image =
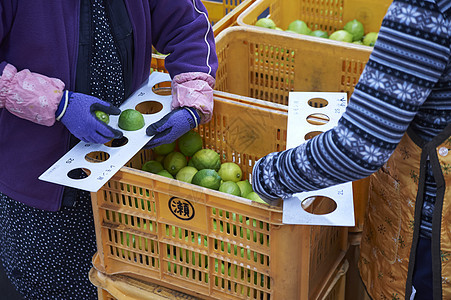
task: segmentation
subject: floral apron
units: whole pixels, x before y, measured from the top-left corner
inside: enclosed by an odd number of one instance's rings
[[[451,299],[451,123],[446,128],[430,142],[426,143],[409,129],[387,163],[379,170],[371,176],[369,195],[369,200],[362,237],[359,267],[362,279],[370,296],[374,299],[409,299],[412,292],[412,277],[415,260],[417,256],[416,249],[419,237],[421,213],[423,202],[426,162],[429,157],[437,187],[437,192],[432,225],[432,253],[433,287],[434,299]],[[421,253],[418,253],[418,259],[421,259]]]

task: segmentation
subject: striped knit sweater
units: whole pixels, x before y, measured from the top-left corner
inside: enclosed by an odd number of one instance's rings
[[[294,148],[270,154],[260,159],[255,165],[252,176],[253,188],[262,198],[269,201],[287,197],[299,192],[310,191],[364,178],[375,172],[388,160],[409,126],[427,142],[441,131],[451,122],[451,37],[451,0],[426,1],[416,0],[394,0],[382,22],[377,41],[346,109],[335,128],[325,132]],[[430,237],[432,215],[435,199],[436,187],[432,174],[427,176],[425,202],[423,207],[421,235]]]

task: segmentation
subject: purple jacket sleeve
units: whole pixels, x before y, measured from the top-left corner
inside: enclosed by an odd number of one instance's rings
[[[201,0],[181,0],[177,1],[169,0],[159,0],[157,1],[150,1],[151,5],[152,21],[152,37],[155,48],[162,53],[169,54],[165,60],[165,66],[172,78],[181,73],[200,72],[205,73],[215,78],[216,72],[218,65],[213,32],[206,9]]]

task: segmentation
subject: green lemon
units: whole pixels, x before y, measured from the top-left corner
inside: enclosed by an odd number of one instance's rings
[[[241,191],[239,187],[236,182],[232,181],[224,181],[224,182],[220,184],[219,191],[237,196],[241,196]]]
[[[355,19],[346,23],[343,29],[353,35],[353,41],[356,41],[361,40],[364,34],[364,27],[362,23]]]
[[[164,156],[174,151],[176,147],[176,143],[175,141],[173,142],[168,144],[164,144],[157,146],[151,149],[153,150],[155,154]]]
[[[239,165],[235,163],[231,162],[226,162],[222,164],[221,165],[218,172],[218,173],[224,181],[230,181],[237,182],[241,180],[242,176],[242,171]]]
[[[189,183],[191,184],[193,176],[199,171],[195,168],[190,166],[186,166],[182,168],[177,172],[176,177],[177,180]]]
[[[191,160],[193,165],[196,169],[200,170],[205,169],[212,169],[216,171],[218,171],[221,165],[220,156],[217,152],[211,149],[202,149],[198,151],[192,156]]]
[[[316,30],[314,31],[313,31],[309,34],[312,36],[320,37],[324,38],[328,38],[329,36],[327,32],[325,31],[320,30]]]
[[[181,153],[177,151],[174,151],[165,156],[163,163],[164,169],[166,169],[171,175],[175,176],[179,170],[186,166],[187,165],[187,161],[185,156]]]
[[[292,21],[289,25],[287,30],[293,31],[300,34],[307,34],[307,35],[311,33],[311,30],[304,21],[298,20]]]
[[[374,46],[378,36],[378,32],[370,32],[365,35],[363,39],[363,44],[367,46]]]
[[[152,160],[145,162],[142,167],[142,170],[145,171],[156,174],[157,173],[164,169],[163,164],[162,166],[161,162],[155,160]]]
[[[245,198],[249,199],[253,201],[262,203],[267,204],[264,200],[260,199],[262,198],[255,192],[253,191],[249,193]]]
[[[175,178],[166,170],[162,170],[156,174],[159,175],[173,179]]]
[[[124,129],[122,130],[133,131],[138,130],[144,127],[145,123],[143,115],[138,111],[133,109],[127,109],[123,111],[122,111],[120,115],[118,120],[118,124],[119,128]]]
[[[190,157],[196,153],[197,151],[201,150],[203,146],[203,142],[202,138],[199,133],[193,130],[190,130],[179,138],[178,140],[178,144],[180,152],[186,156]]]
[[[101,121],[107,124],[109,124],[109,115],[106,113],[102,111],[96,110],[95,113],[96,117]]]
[[[353,35],[350,33],[344,30],[340,30],[333,32],[329,37],[329,39],[334,40],[346,42],[352,42],[353,40]]]
[[[214,190],[218,190],[220,186],[221,182],[221,178],[215,170],[211,169],[202,169],[197,172],[193,177],[191,183],[207,188],[213,189]]]
[[[276,27],[276,25],[274,21],[269,18],[259,18],[255,24],[255,26],[267,28],[271,29],[275,29]]]
[[[240,188],[241,194],[242,197],[246,197],[250,192],[253,192],[252,186],[248,180],[246,179],[247,180],[242,180],[237,182],[238,187]]]

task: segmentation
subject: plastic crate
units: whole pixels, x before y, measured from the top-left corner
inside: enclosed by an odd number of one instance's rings
[[[138,280],[132,277],[117,275],[105,275],[95,269],[91,269],[90,274],[90,280],[98,287],[98,300],[117,300],[128,299],[143,300],[147,299],[162,300],[166,299],[173,300],[181,299],[188,300],[196,300],[201,298],[195,297],[154,284]],[[339,266],[335,269],[331,275],[330,281],[321,290],[322,294],[318,295],[317,300],[345,300],[345,290],[346,276],[349,266],[348,260],[344,259]]]
[[[223,30],[216,39],[216,48],[219,65],[216,77],[216,84],[215,89],[222,91],[281,104],[288,105],[288,96],[290,91],[321,92],[347,92],[349,98],[356,85],[371,52],[371,47],[361,48],[357,45],[349,43],[342,47],[331,47],[335,44],[331,40],[319,38],[314,39],[301,35],[294,36],[288,33],[274,34],[248,27],[236,26]]]
[[[102,273],[93,268],[89,271],[89,278],[93,284],[97,287],[98,293],[98,300],[146,300],[150,299],[157,300],[198,300],[199,298],[191,296],[181,292],[169,289],[159,285],[150,283],[131,277],[120,275],[109,276]]]
[[[217,36],[220,32],[226,28],[237,25],[237,17],[256,0],[223,0],[221,1],[202,1],[208,12],[210,22],[213,24],[213,28],[214,36]],[[151,71],[166,72],[167,74],[164,64],[165,55],[153,54],[151,62]]]
[[[346,288],[346,275],[348,271],[349,267],[349,262],[344,258],[340,265],[333,272],[329,282],[326,284],[319,295],[318,299],[325,300],[346,300],[345,294]]]
[[[377,1],[367,0],[333,0],[329,1],[317,0],[257,0],[238,17],[237,23],[241,26],[248,26],[257,27],[254,25],[260,17],[267,16],[271,18],[279,28],[286,30],[291,22],[298,19],[306,22],[310,29],[315,30],[321,30],[325,31],[329,34],[337,30],[342,29],[347,22],[356,19],[362,23],[364,27],[365,33],[372,32],[378,32],[383,18],[392,0],[381,0]],[[333,41],[335,45],[346,44],[345,42]],[[260,29],[267,31],[276,31],[274,30],[258,27]],[[358,45],[359,48],[367,48],[368,46]],[[297,36],[297,34],[289,33],[291,35]]]
[[[92,194],[93,208],[96,227],[98,252],[94,260],[96,269],[106,274],[126,274],[137,277],[208,299],[314,299],[327,279],[327,275],[341,260],[347,248],[347,227],[286,225],[282,223],[282,208],[254,202],[249,200],[138,170],[150,157],[150,152],[143,151],[136,156],[96,193]],[[224,161],[234,161],[240,164],[245,178],[250,178],[255,161],[268,153],[286,148],[286,129],[287,113],[281,110],[281,106],[262,101],[257,105],[248,103],[244,98],[239,101],[229,100],[234,96],[228,93],[226,97],[215,96],[214,112],[212,121],[199,127],[199,132],[203,138],[205,147],[216,150]],[[333,210],[334,204],[318,196],[312,205],[313,214]]]

